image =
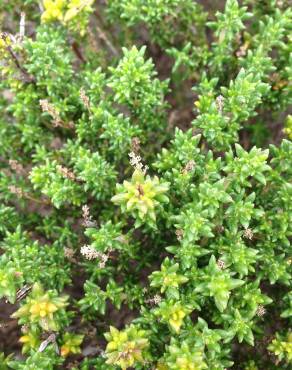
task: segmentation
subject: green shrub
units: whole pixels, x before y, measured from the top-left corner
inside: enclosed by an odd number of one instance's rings
[[[291,75],[291,8],[286,0],[199,2],[188,0],[111,0],[106,2],[89,0],[26,0],[0,3],[1,26],[0,51],[1,60],[0,131],[0,296],[4,319],[0,326],[4,339],[6,326],[14,325],[10,345],[0,346],[0,369],[122,369],[159,370],[292,369],[292,293],[291,288],[292,266],[292,172]]]

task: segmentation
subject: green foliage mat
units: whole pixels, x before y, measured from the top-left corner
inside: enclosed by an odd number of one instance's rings
[[[292,266],[292,150],[291,81],[292,77],[291,10],[288,0],[231,0],[214,2],[186,0],[24,0],[1,1],[0,6],[1,33],[0,42],[0,110],[0,270],[1,326],[0,369],[47,370],[54,369],[226,370],[292,369],[292,293],[291,288]]]

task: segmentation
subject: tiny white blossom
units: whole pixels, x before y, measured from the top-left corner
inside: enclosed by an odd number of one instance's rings
[[[243,236],[248,239],[251,240],[253,239],[253,231],[250,229],[248,228],[244,230]]]
[[[221,95],[219,95],[216,99],[216,105],[219,112],[222,113],[224,106],[224,97]]]
[[[264,307],[261,305],[259,305],[256,312],[257,316],[261,317],[265,315],[266,311]]]
[[[87,245],[83,245],[85,246],[82,246],[80,251],[83,256],[87,259],[90,260],[98,258],[100,256],[99,252],[98,252],[94,249]]]
[[[144,166],[142,162],[141,156],[137,155],[136,155],[133,151],[129,153],[130,160],[130,164],[137,170],[142,171],[145,175],[148,169],[148,166]]]
[[[224,269],[225,267],[225,262],[223,260],[219,259],[217,262],[217,266],[221,269]]]

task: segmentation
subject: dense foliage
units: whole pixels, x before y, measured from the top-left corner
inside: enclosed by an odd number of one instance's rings
[[[292,10],[286,0],[201,1],[185,0],[24,0],[2,1],[0,5],[1,28],[0,163],[0,256],[1,340],[0,369],[46,370],[55,369],[129,369],[160,370],[291,369],[292,363],[292,248],[292,117],[289,112],[292,96],[292,49],[291,38]]]

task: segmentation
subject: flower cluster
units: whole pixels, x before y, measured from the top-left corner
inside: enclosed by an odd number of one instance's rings
[[[80,30],[81,34],[83,34],[87,25],[87,14],[92,12],[93,10],[91,6],[94,1],[92,0],[43,0],[44,11],[41,17],[42,22],[46,23],[50,22],[59,21],[67,24],[71,24],[72,28],[72,20],[75,21],[73,24],[77,21],[79,21]]]
[[[37,324],[41,328],[47,331],[52,330],[56,331],[60,328],[60,324],[58,321],[58,316],[63,313],[64,309],[67,305],[68,296],[59,297],[52,291],[44,292],[41,286],[37,283],[32,287],[32,292],[26,300],[26,301],[13,315],[14,318],[19,318],[21,323],[27,323],[31,325]]]
[[[140,170],[141,165],[139,156],[134,158],[139,160],[137,164],[135,160],[135,166],[139,166],[135,170],[130,181],[124,181],[123,184],[117,184],[117,193],[111,200],[115,203],[121,205],[122,211],[132,213],[136,220],[136,226],[140,225],[145,219],[151,227],[153,225],[156,219],[155,208],[162,203],[168,202],[168,198],[165,194],[169,188],[167,182],[161,183],[156,175],[153,179],[148,175],[145,176],[145,168],[143,172]]]
[[[149,346],[149,342],[146,336],[148,334],[143,330],[139,329],[132,325],[128,327],[122,331],[118,331],[115,327],[110,327],[110,332],[106,333],[105,336],[108,342],[106,349],[107,363],[112,364],[118,365],[124,370],[140,362],[141,363],[145,362],[146,352]]]
[[[98,259],[100,260],[99,265],[100,268],[103,268],[108,260],[109,256],[106,254],[104,254],[87,245],[85,245],[81,247],[80,251],[83,256],[87,259],[89,260]]]

